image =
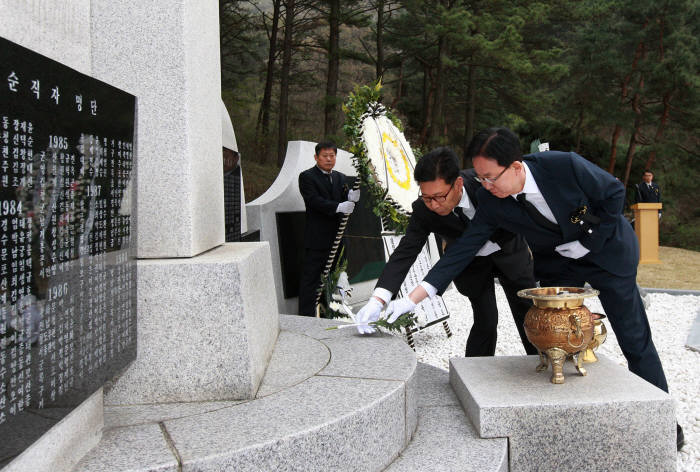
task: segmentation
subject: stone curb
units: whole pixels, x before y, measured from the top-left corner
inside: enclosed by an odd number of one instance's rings
[[[700,296],[700,290],[690,290],[674,289],[654,288],[650,288],[642,287],[642,290],[646,293],[664,293],[672,295],[687,295]]]

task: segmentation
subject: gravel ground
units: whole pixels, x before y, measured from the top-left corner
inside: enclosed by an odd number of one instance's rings
[[[670,393],[676,401],[677,419],[684,429],[686,444],[678,454],[678,471],[688,472],[700,470],[700,353],[684,348],[692,324],[700,309],[700,296],[654,293],[646,295],[649,306],[647,311],[656,347],[659,353],[669,385]],[[451,314],[449,324],[454,336],[448,339],[439,324],[414,335],[418,360],[447,370],[449,357],[463,356],[468,333],[473,321],[473,315],[469,302],[452,287],[445,294],[444,298]],[[525,355],[502,289],[497,286],[497,301],[500,313],[498,341],[496,355]],[[626,367],[626,361],[623,356],[608,322],[608,339],[598,350],[613,360]],[[593,312],[604,312],[597,298],[586,299],[586,306]]]

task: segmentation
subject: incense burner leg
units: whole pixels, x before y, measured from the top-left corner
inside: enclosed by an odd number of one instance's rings
[[[546,350],[547,357],[548,357],[552,365],[552,373],[551,382],[555,384],[560,384],[564,383],[563,364],[566,359],[567,355],[566,351],[555,347]]]
[[[538,349],[538,353],[540,361],[540,363],[536,368],[536,372],[541,372],[547,370],[549,362],[547,357],[545,353],[544,353]]]
[[[584,352],[586,351],[582,351],[574,355],[574,357],[576,368],[580,375],[585,376],[587,375],[587,372],[583,365],[584,357]]]

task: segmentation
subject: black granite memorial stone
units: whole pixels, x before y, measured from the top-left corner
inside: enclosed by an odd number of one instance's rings
[[[136,357],[136,278],[133,204],[134,130],[135,97],[0,37],[0,439],[0,467],[5,465]]]
[[[242,236],[241,232],[242,220],[241,191],[242,179],[240,163],[240,155],[235,151],[223,147],[224,197],[224,212],[225,242],[240,242]]]

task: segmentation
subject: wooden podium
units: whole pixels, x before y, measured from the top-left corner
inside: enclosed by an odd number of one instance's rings
[[[640,250],[640,257],[639,264],[661,264],[658,256],[659,250],[659,219],[658,212],[662,207],[662,203],[638,203],[630,206],[634,212],[635,221],[634,225],[637,236],[639,240]]]

